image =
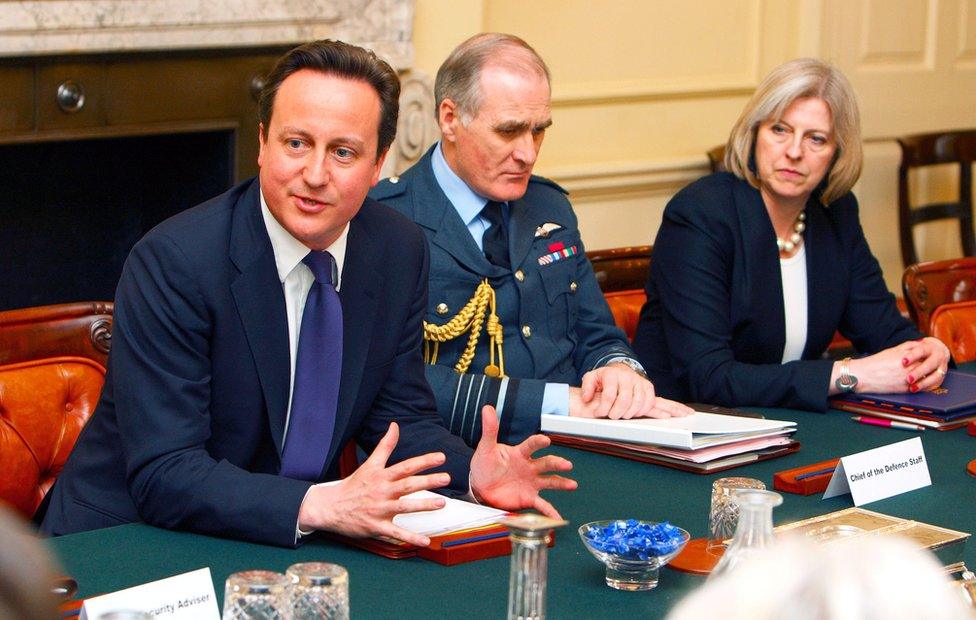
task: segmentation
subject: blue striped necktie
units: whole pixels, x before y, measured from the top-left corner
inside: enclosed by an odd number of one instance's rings
[[[303,260],[315,277],[304,306],[299,337],[292,401],[282,458],[281,476],[313,481],[321,478],[333,438],[341,373],[343,328],[341,303],[335,287],[338,278],[336,262],[329,252],[312,251]]]

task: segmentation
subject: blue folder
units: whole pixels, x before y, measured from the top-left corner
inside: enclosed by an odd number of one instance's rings
[[[836,395],[832,400],[836,403],[848,403],[856,405],[866,405],[873,408],[890,409],[891,413],[900,413],[935,418],[948,421],[963,417],[976,415],[976,375],[954,370],[949,370],[941,386],[935,390],[915,393],[879,394],[865,393]]]

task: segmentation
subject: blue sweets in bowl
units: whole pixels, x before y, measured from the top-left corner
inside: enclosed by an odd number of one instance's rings
[[[665,565],[678,554],[691,537],[688,532],[667,522],[656,522],[633,519],[596,521],[581,525],[578,531],[585,547],[598,559],[606,565],[606,582],[608,586],[623,590],[648,590],[658,586],[658,568]]]

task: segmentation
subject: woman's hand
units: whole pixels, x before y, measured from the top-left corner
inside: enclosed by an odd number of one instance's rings
[[[908,372],[907,381],[911,392],[930,390],[939,387],[945,378],[951,356],[948,347],[941,341],[933,337],[927,337],[920,340],[907,343],[908,351],[902,362]]]
[[[942,384],[950,357],[948,348],[937,338],[927,337],[917,341],[909,341],[867,357],[851,360],[849,364],[850,373],[859,379],[855,392],[892,393],[914,392],[933,389]],[[840,362],[835,362],[831,378],[830,393],[835,394],[839,392],[835,385],[836,380],[840,375]]]

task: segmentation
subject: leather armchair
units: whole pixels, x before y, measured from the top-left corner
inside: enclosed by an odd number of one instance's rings
[[[647,301],[644,287],[650,265],[653,246],[636,246],[590,251],[586,254],[593,267],[596,278],[603,292],[614,318],[616,325],[624,331],[629,339],[633,339],[642,306]]]
[[[0,312],[0,499],[28,518],[32,517],[63,467],[79,434],[94,410],[102,388],[110,340],[113,304],[107,302],[66,304]]]
[[[961,302],[944,304],[936,308],[931,319],[931,335],[939,339],[947,345],[955,362],[960,363],[976,360],[976,301]]]
[[[963,302],[976,299],[976,256],[920,263],[910,265],[903,274],[902,281],[904,296],[912,319],[922,333],[929,335],[932,324],[933,313],[943,304]]]

